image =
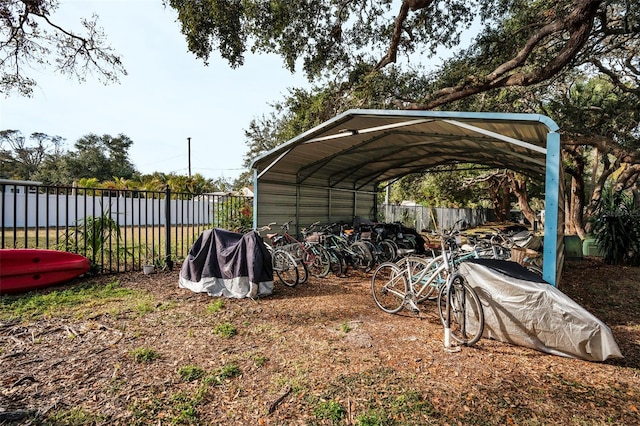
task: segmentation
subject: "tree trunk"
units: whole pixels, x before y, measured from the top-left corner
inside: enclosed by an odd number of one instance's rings
[[[495,217],[497,222],[502,222],[506,220],[504,212],[502,208],[502,202],[500,194],[500,186],[496,187],[490,186],[489,190],[491,194],[492,204],[493,204]]]
[[[532,210],[528,201],[527,186],[526,177],[523,176],[510,171],[508,174],[511,185],[511,190],[516,197],[519,205],[524,215],[531,225],[532,229],[534,228],[534,224],[537,219],[534,211]]]
[[[579,174],[579,178],[572,177],[571,200],[571,208],[570,217],[573,233],[578,235],[582,239],[586,237],[583,222],[584,198],[585,197],[584,190],[583,174]]]
[[[604,186],[608,178],[616,169],[615,165],[612,166],[607,155],[603,154],[601,157],[603,164],[603,169],[602,173],[597,179],[592,191],[589,203],[586,207],[584,218],[584,223],[586,223],[585,231],[587,234],[591,232],[592,226],[589,220],[593,215],[599,206]]]
[[[565,207],[564,224],[564,233],[567,234],[573,234],[574,232],[572,223],[571,218],[571,196],[565,193],[564,202]]]
[[[501,181],[500,193],[501,191],[501,208],[504,219],[508,219],[511,208],[510,195],[510,191],[508,181],[505,179]]]

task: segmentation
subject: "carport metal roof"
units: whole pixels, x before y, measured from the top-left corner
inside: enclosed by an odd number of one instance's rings
[[[497,168],[507,168],[535,177],[545,177],[546,195],[545,250],[545,279],[555,285],[557,266],[562,263],[555,258],[558,250],[548,253],[547,248],[559,248],[557,215],[548,213],[558,210],[558,190],[560,182],[560,156],[558,126],[549,117],[535,114],[454,112],[448,111],[375,110],[349,110],[298,136],[254,160],[251,166],[255,174],[254,186],[257,193],[261,180],[266,180],[271,175],[295,176],[295,185],[304,185],[309,178],[323,181],[328,188],[350,188],[357,191],[377,186],[381,182],[390,181],[408,174],[425,171],[437,165],[461,163],[475,163]],[[547,241],[547,234],[556,235]]]
[[[258,170],[258,178],[271,171],[297,175],[298,183],[302,183],[311,175],[326,179],[330,186],[348,182],[356,189],[364,187],[371,183],[390,180],[439,165],[463,162],[470,162],[498,168],[508,168],[539,177],[545,175],[547,134],[558,130],[557,125],[547,117],[535,114],[497,114],[458,112],[369,110],[350,110],[306,132],[255,160],[251,167]]]

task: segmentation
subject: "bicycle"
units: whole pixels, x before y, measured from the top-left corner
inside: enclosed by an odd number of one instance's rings
[[[428,261],[413,257],[402,260],[400,264],[391,262],[386,262],[377,267],[372,277],[371,284],[372,292],[375,303],[383,311],[394,314],[405,308],[417,314],[420,310],[418,303],[427,299],[438,288],[437,302],[439,316],[445,328],[445,345],[450,346],[450,337],[464,345],[473,345],[481,338],[484,328],[484,314],[478,296],[463,276],[457,272],[457,266],[462,260],[456,258],[454,249],[457,245],[455,239],[450,235],[443,234],[441,238],[442,252],[439,256]]]
[[[361,241],[367,245],[373,256],[373,263],[378,264],[383,262],[392,261],[395,259],[398,251],[398,247],[393,241],[389,240],[383,239],[380,233],[374,232],[372,226],[361,224],[355,231],[353,235],[353,241]]]
[[[450,269],[447,265],[448,258],[455,270],[462,261],[474,258],[475,259],[483,257],[484,253],[477,248],[466,244],[460,246],[461,240],[456,232],[444,237],[449,253],[443,252],[442,247],[439,251],[440,254],[436,255],[434,247],[429,247],[433,255],[429,258],[425,258],[420,256],[412,255],[407,256],[396,261],[396,264],[405,270],[407,275],[408,280],[416,296],[416,302],[421,303],[427,300],[436,300],[440,290],[445,283]]]
[[[314,231],[320,222],[315,222],[307,228],[302,230],[303,237],[306,242],[313,243],[319,243],[328,253],[330,261],[330,271],[334,276],[342,277],[347,267],[346,262],[341,252],[334,247],[325,244],[325,238],[326,232],[322,231]]]
[[[282,230],[282,234],[267,234],[267,237],[271,240],[274,247],[279,247],[288,251],[298,260],[311,275],[321,278],[327,276],[330,270],[330,260],[329,255],[320,244],[306,241],[300,241],[294,237],[289,232],[290,220],[281,226]],[[306,283],[306,276],[304,281]]]
[[[296,286],[300,280],[298,264],[292,255],[286,251],[278,248],[274,248],[265,242],[264,244],[271,255],[273,270],[282,283],[290,287]],[[271,226],[276,223],[271,223],[253,231],[259,233],[267,230],[271,230]]]
[[[367,245],[363,242],[359,241],[351,243],[346,238],[342,236],[343,232],[342,225],[334,223],[323,228],[323,234],[321,238],[322,245],[327,249],[335,250],[339,255],[342,265],[342,273],[345,274],[350,266],[358,270],[365,272],[369,272],[372,268],[374,264],[373,256]],[[340,235],[333,234],[332,229],[336,226],[341,226]]]

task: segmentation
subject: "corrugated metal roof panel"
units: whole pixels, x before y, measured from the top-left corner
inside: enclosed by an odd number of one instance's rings
[[[344,182],[355,188],[427,169],[436,165],[460,162],[471,162],[499,168],[511,168],[533,175],[544,175],[547,133],[557,130],[553,123],[531,114],[496,114],[420,111],[351,110],[305,133],[255,160],[251,166],[257,170],[260,177],[273,173],[278,173],[296,176],[297,183],[302,183],[311,177],[325,181],[329,187]]]

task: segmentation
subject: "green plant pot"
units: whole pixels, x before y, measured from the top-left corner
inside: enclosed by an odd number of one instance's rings
[[[579,236],[575,235],[568,235],[564,237],[564,247],[565,259],[570,260],[582,260],[583,258],[582,242]]]
[[[603,255],[597,244],[595,237],[586,237],[582,244],[582,252],[584,256],[597,257],[603,257]]]

